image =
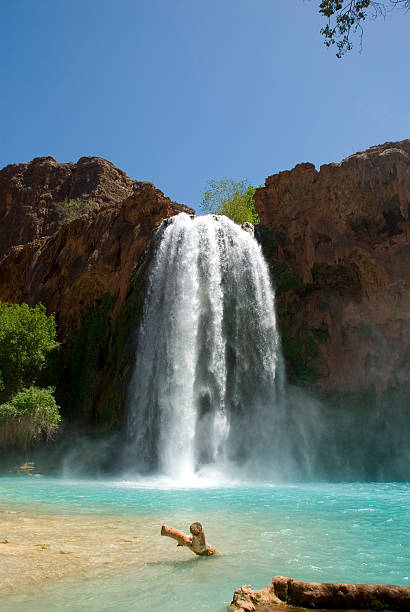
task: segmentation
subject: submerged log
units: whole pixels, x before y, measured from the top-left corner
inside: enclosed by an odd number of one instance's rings
[[[178,530],[163,524],[161,530],[161,535],[170,537],[174,539],[178,542],[178,546],[186,546],[196,554],[200,556],[210,556],[219,554],[217,550],[206,543],[205,534],[201,524],[198,522],[194,522],[190,527],[191,537]]]
[[[356,609],[410,611],[410,587],[379,584],[356,584],[303,582],[280,576],[273,577],[272,583],[263,589],[255,591],[248,585],[243,586],[235,591],[230,609],[239,612],[254,612],[270,609],[282,604],[307,608],[349,610]]]

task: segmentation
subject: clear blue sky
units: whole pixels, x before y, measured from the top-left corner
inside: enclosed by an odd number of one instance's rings
[[[197,207],[202,192],[209,178],[245,178],[257,186],[269,175],[308,160],[318,165],[342,159],[356,151],[390,140],[399,140],[410,136],[410,15],[393,14],[386,20],[366,22],[362,54],[357,40],[355,49],[340,61],[324,47],[319,31],[323,21],[317,14],[318,0],[0,0],[0,165],[28,161],[36,156],[51,155],[60,161],[75,161],[84,154],[106,157],[135,179],[150,180],[175,200]]]

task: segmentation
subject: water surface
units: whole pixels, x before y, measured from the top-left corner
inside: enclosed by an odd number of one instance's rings
[[[156,612],[160,610],[179,611],[203,610],[218,612],[230,601],[234,589],[245,583],[259,589],[269,583],[274,575],[284,575],[307,581],[327,581],[410,585],[410,485],[406,483],[361,483],[231,487],[182,489],[164,485],[160,488],[127,481],[112,482],[66,481],[46,479],[2,477],[0,481],[1,508],[18,508],[51,515],[77,515],[79,524],[84,516],[103,521],[105,516],[117,517],[122,529],[132,522],[132,529],[144,531],[148,562],[141,557],[137,566],[131,568],[125,564],[123,570],[106,571],[104,576],[91,580],[84,577],[56,582],[37,596],[33,593],[22,593],[2,601],[4,610],[40,611],[46,608],[56,610],[139,610]],[[159,536],[161,524],[165,523],[186,531],[193,520],[202,521],[209,542],[221,551],[221,557],[205,559],[194,557],[189,551],[176,547],[173,541]]]

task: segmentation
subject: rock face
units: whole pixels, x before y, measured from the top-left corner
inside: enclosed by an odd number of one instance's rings
[[[276,282],[278,318],[290,381],[317,388],[324,395],[362,398],[366,396],[376,402],[387,397],[389,410],[399,400],[407,412],[410,382],[410,140],[378,146],[316,171],[312,164],[298,164],[294,169],[270,177],[254,196],[261,223],[258,232]],[[56,315],[62,347],[53,369],[61,374],[54,382],[61,402],[73,416],[96,422],[107,419],[113,424],[119,423],[130,367],[130,357],[123,353],[140,314],[144,274],[136,274],[148,248],[152,231],[162,219],[190,209],[172,202],[150,183],[134,181],[108,161],[94,157],[83,157],[76,163],[59,163],[51,157],[43,157],[26,164],[13,164],[0,171],[0,300],[12,302],[42,303]],[[91,211],[65,223],[62,210],[72,200],[88,203]]]
[[[135,274],[148,247],[153,229],[164,219],[183,211],[193,214],[193,210],[173,202],[150,183],[134,181],[107,161],[99,158],[82,158],[76,163],[60,164],[50,157],[36,159],[29,163],[8,166],[0,172],[0,231],[2,235],[0,265],[0,300],[16,303],[26,302],[31,305],[42,302],[50,313],[56,313],[60,339],[64,343],[58,359],[58,368],[64,373],[65,387],[75,389],[77,411],[88,419],[93,406],[107,404],[101,395],[101,388],[108,386],[109,373],[115,380],[115,372],[107,372],[107,359],[116,346],[114,326],[132,324],[136,314],[128,311],[126,303],[139,300]],[[58,224],[60,203],[75,198],[97,202],[92,210],[69,222]],[[118,353],[111,367],[118,369]],[[115,331],[124,340],[124,329]],[[63,386],[57,381],[61,395]],[[116,410],[121,397],[116,398]],[[122,379],[121,389],[126,386]]]
[[[351,156],[341,162],[322,166],[318,172],[311,163],[298,164],[293,170],[270,176],[255,195],[255,205],[260,217],[262,242],[276,280],[278,314],[290,379],[316,385],[324,394],[372,394],[378,397],[395,390],[409,392],[410,360],[410,139],[395,143],[388,143]]]
[[[243,586],[236,590],[230,608],[239,612],[264,612],[273,611],[283,604],[305,608],[349,610],[367,609],[382,610],[410,610],[410,588],[398,586],[379,584],[371,585],[363,584],[316,583],[299,581],[280,576],[275,576],[270,585],[258,591],[253,591],[249,585]]]
[[[39,157],[29,163],[9,165],[0,171],[0,234],[2,238],[0,246],[0,258],[11,246],[25,244],[39,238],[53,234],[59,227],[59,209],[64,201],[79,198],[101,204],[118,204],[133,193],[134,181],[108,161],[97,157],[83,157],[76,163],[59,163],[52,157]]]
[[[48,311],[56,313],[64,340],[69,326],[78,328],[85,315],[101,302],[103,295],[117,296],[116,311],[120,309],[125,299],[130,279],[149,243],[152,230],[164,219],[184,210],[192,214],[193,210],[172,202],[150,183],[134,181],[107,161],[100,158],[82,158],[76,163],[59,164],[51,157],[33,159],[30,163],[7,166],[0,173],[0,224],[2,257],[1,262],[0,300],[13,302],[44,303]],[[93,210],[59,227],[56,223],[59,205],[62,201],[78,197],[95,201],[99,204]],[[38,204],[42,199],[46,204]]]

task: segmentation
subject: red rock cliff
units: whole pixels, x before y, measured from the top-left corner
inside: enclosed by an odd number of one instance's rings
[[[12,246],[26,243],[41,237],[51,235],[59,228],[59,210],[63,202],[79,198],[92,201],[98,204],[108,203],[113,204],[122,202],[125,198],[133,193],[133,181],[124,173],[108,161],[97,157],[83,157],[76,163],[59,163],[52,157],[39,157],[29,163],[9,165],[0,171],[0,257]]]
[[[34,304],[40,301],[46,305],[48,312],[56,313],[62,339],[66,338],[69,326],[78,329],[85,315],[99,304],[104,294],[118,297],[115,308],[117,313],[125,300],[130,279],[149,243],[152,230],[162,219],[184,211],[194,213],[191,209],[172,202],[150,183],[132,180],[106,160],[94,157],[83,157],[76,163],[58,163],[51,157],[33,159],[29,164],[16,164],[8,166],[0,172],[0,234],[2,238],[0,249],[0,299],[4,301]],[[74,198],[90,199],[98,204],[94,209],[72,221],[58,225],[60,203]]]
[[[63,342],[45,383],[57,386],[57,396],[65,418],[88,424],[92,423],[110,427],[118,426],[123,422],[125,396],[133,359],[132,337],[141,311],[144,279],[136,273],[151,240],[152,231],[163,219],[184,211],[191,214],[193,210],[173,202],[150,183],[134,181],[107,161],[99,158],[82,158],[76,163],[60,164],[50,157],[36,159],[29,163],[8,166],[0,172],[0,300],[16,303],[26,302],[31,305],[42,302],[50,313],[55,313],[58,326],[58,338]],[[94,202],[92,210],[68,222],[60,215],[65,202],[73,199]]]
[[[325,392],[355,393],[373,391],[379,395],[388,390],[409,386],[410,371],[410,139],[395,143],[387,143],[349,157],[341,162],[322,166],[319,172],[309,163],[299,164],[292,170],[270,176],[254,197],[261,224],[269,231],[262,232],[265,249],[277,279],[278,291],[278,313],[283,332],[284,348],[292,378],[314,382]]]

